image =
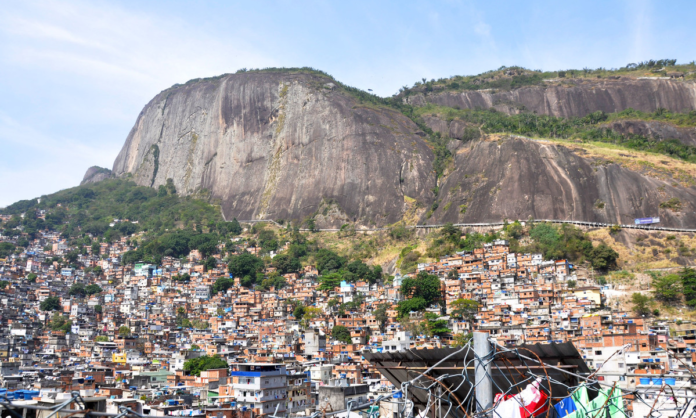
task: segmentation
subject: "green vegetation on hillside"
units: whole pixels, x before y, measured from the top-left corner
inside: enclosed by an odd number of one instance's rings
[[[685,74],[689,79],[696,76],[688,73],[696,70],[696,62],[676,65],[676,59],[663,59],[659,60],[649,60],[637,63],[632,63],[617,69],[598,68],[594,69],[587,68],[552,71],[530,70],[519,66],[503,67],[476,75],[466,76],[457,75],[453,77],[428,80],[424,78],[414,83],[413,87],[403,86],[398,93],[403,96],[419,93],[427,93],[443,91],[457,91],[490,89],[497,90],[510,90],[531,85],[543,85],[545,80],[558,79],[587,78],[599,79],[608,77],[627,76],[631,77],[650,76],[665,76],[672,72]]]
[[[594,247],[588,236],[581,230],[569,224],[557,225],[545,222],[530,224],[523,227],[518,220],[505,226],[502,230],[489,232],[485,234],[474,232],[467,233],[462,239],[461,230],[450,223],[441,228],[434,239],[430,242],[427,251],[427,255],[432,258],[437,258],[452,254],[459,250],[470,251],[499,239],[507,239],[510,243],[511,251],[525,253],[541,253],[546,260],[565,259],[578,263],[587,261],[593,268],[601,270],[608,270],[616,267],[616,261],[619,256],[612,248],[602,243]]]
[[[606,114],[600,111],[592,113],[582,118],[565,118],[527,113],[508,115],[494,110],[458,109],[431,105],[415,109],[415,115],[419,119],[427,115],[434,115],[449,121],[457,119],[478,127],[486,133],[508,133],[532,137],[577,140],[585,142],[596,142],[612,144],[631,149],[662,154],[696,163],[696,147],[683,144],[675,139],[658,140],[640,135],[624,135],[607,127],[607,123],[617,120],[639,119],[644,120],[654,120],[691,127],[696,126],[696,110],[686,113],[672,112],[660,109],[652,113],[640,112],[630,108],[614,114]]]
[[[21,224],[30,237],[34,237],[37,231],[46,228],[59,230],[65,238],[81,238],[85,232],[109,241],[141,231],[154,235],[160,235],[168,230],[179,228],[195,228],[199,231],[205,228],[227,234],[228,224],[223,221],[219,208],[192,196],[180,197],[172,187],[161,186],[159,190],[136,185],[133,181],[121,179],[111,179],[65,190],[37,199],[19,201],[0,211],[4,214],[16,215],[3,226],[9,232]],[[47,210],[45,220],[38,218],[37,210]],[[131,222],[118,222],[110,226],[117,219]],[[18,215],[26,213],[23,219]]]

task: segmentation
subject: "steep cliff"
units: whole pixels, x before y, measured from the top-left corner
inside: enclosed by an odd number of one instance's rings
[[[596,111],[611,113],[617,112],[630,108],[646,112],[652,112],[659,108],[682,112],[696,109],[696,81],[654,79],[633,79],[624,77],[619,79],[577,79],[549,81],[544,84],[509,90],[499,89],[423,92],[407,96],[402,99],[411,105],[420,106],[430,103],[442,106],[464,109],[485,108],[493,108],[509,114],[528,112],[564,117],[581,117]]]
[[[265,71],[241,73],[194,81],[165,90],[144,107],[113,166],[114,175],[130,177],[139,184],[157,188],[171,178],[179,194],[187,195],[205,191],[220,204],[226,218],[302,220],[313,216],[321,228],[351,222],[371,226],[383,226],[405,218],[409,223],[480,222],[507,219],[547,218],[630,223],[637,217],[661,215],[663,226],[696,226],[696,170],[675,165],[690,163],[671,159],[623,163],[611,158],[587,154],[572,146],[486,134],[481,124],[431,113],[415,116],[421,128],[389,101],[369,100],[325,75],[300,71]],[[497,92],[487,91],[446,92],[408,95],[410,104],[437,103],[448,106],[471,107],[508,106],[510,114],[522,109],[561,116],[579,116],[599,110],[612,112],[630,107],[648,112],[662,106],[674,110],[696,109],[693,81],[647,80],[570,81]],[[612,129],[625,133],[677,139],[693,144],[693,130],[654,122],[620,120],[612,122]],[[443,176],[436,180],[435,167],[447,167]],[[88,171],[84,181],[98,177]],[[430,137],[423,130],[441,134]]]
[[[205,189],[220,202],[226,218],[300,220],[316,214],[319,208],[336,216],[324,217],[324,225],[353,221],[381,225],[399,220],[407,207],[405,201],[411,198],[426,204],[433,199],[434,177],[431,173],[433,156],[416,125],[400,113],[389,108],[363,104],[327,77],[315,74],[270,71],[242,73],[188,83],[162,92],[147,104],[139,116],[113,166],[115,175],[130,174],[138,184],[157,187],[171,177],[179,193],[190,194]]]
[[[440,184],[440,200],[431,218],[443,222],[482,222],[506,219],[564,219],[631,224],[636,217],[660,216],[664,225],[690,227],[696,226],[696,190],[693,186],[694,178],[689,178],[683,186],[676,177],[658,175],[648,170],[635,170],[606,158],[582,155],[564,146],[548,142],[505,137],[493,141],[475,141],[456,149],[451,171]],[[638,161],[630,166],[651,166]]]

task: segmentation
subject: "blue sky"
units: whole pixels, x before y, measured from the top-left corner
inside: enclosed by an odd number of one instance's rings
[[[518,1],[254,1],[9,1],[2,2],[0,27],[0,207],[21,199],[31,198],[77,185],[90,165],[110,167],[141,109],[155,94],[173,84],[234,71],[242,67],[309,66],[322,69],[343,82],[386,96],[420,79],[475,74],[508,64],[547,70],[590,67],[616,67],[645,59],[674,58],[683,63],[696,59],[693,25],[696,1]]]

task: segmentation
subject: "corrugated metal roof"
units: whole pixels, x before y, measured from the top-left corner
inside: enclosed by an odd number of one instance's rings
[[[555,398],[569,395],[565,385],[574,386],[578,383],[576,378],[560,371],[541,367],[538,363],[518,357],[516,349],[522,355],[532,358],[539,357],[543,363],[561,368],[586,377],[590,372],[581,355],[572,343],[551,343],[517,346],[510,348],[512,351],[498,353],[491,371],[494,393],[505,392],[518,383],[528,379],[533,380],[533,376],[548,376],[553,380],[564,384],[553,383],[550,388],[546,378],[541,385]],[[420,409],[424,408],[428,399],[428,392],[417,387],[439,386],[443,397],[451,399],[453,406],[450,416],[464,417],[465,413],[459,407],[460,402],[469,412],[476,408],[471,384],[474,380],[474,356],[473,348],[452,356],[428,373],[431,379],[422,378],[409,388],[409,396]],[[427,369],[453,353],[457,352],[459,348],[443,348],[442,349],[412,350],[390,353],[380,353],[364,352],[363,356],[399,389],[404,382],[412,380]],[[447,409],[446,402],[443,402],[443,414]],[[517,386],[521,391],[527,384]],[[463,376],[464,365],[468,368]],[[443,384],[438,384],[435,379],[440,380]]]

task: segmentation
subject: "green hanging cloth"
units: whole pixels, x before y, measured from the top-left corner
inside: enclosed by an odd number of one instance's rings
[[[583,384],[575,390],[571,395],[571,397],[576,404],[579,410],[579,404],[584,406],[588,405],[589,401],[587,390],[586,386]]]
[[[607,404],[609,409],[609,418],[627,418],[628,416],[625,411],[624,407],[624,403],[622,395],[622,391],[616,386]]]
[[[606,391],[600,389],[597,395],[589,404],[587,408],[587,418],[606,418],[606,405],[608,397]]]
[[[570,395],[577,409],[571,413],[565,416],[564,418],[587,418],[587,412],[590,411],[589,405],[589,399],[587,390],[586,386],[582,384]]]

